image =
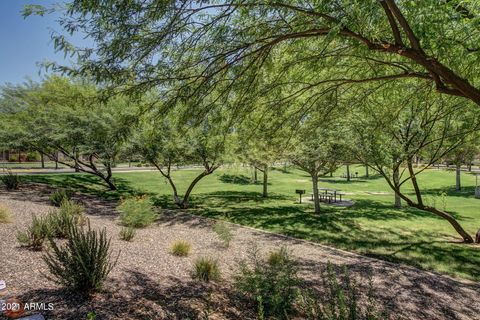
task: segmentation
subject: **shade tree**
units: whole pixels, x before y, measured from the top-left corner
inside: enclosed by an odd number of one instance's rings
[[[480,120],[469,104],[457,99],[443,98],[432,94],[433,87],[414,87],[411,82],[406,82],[400,90],[391,88],[371,96],[360,105],[360,114],[357,115],[355,125],[356,136],[358,140],[357,156],[385,178],[387,183],[399,198],[403,200],[409,206],[431,213],[448,221],[465,242],[473,242],[472,238],[451,213],[426,204],[423,198],[423,192],[417,179],[418,175],[440,159],[462,145],[469,135],[479,129]],[[421,153],[425,167],[414,170],[415,157]],[[414,196],[410,195],[402,189],[407,183],[411,185],[414,191]],[[395,103],[387,104],[386,101]]]
[[[246,84],[256,81],[258,73],[269,67],[268,58],[278,53],[282,56],[273,62],[279,66],[278,75],[300,66],[306,69],[308,77],[296,84],[298,90],[305,92],[323,87],[323,90],[366,83],[387,83],[392,80],[405,78],[432,83],[439,93],[460,97],[480,105],[480,90],[476,84],[480,51],[477,45],[480,35],[477,27],[479,10],[474,1],[439,1],[435,0],[417,1],[399,0],[333,1],[329,0],[311,1],[186,1],[182,2],[143,0],[123,2],[121,6],[115,1],[70,0],[66,6],[56,6],[63,11],[59,18],[60,24],[67,33],[80,32],[93,40],[94,45],[87,48],[77,48],[66,40],[63,34],[52,34],[56,48],[79,56],[80,64],[74,67],[52,65],[54,69],[76,74],[87,75],[131,91],[144,92],[171,82],[183,83],[191,98],[200,101],[213,92],[212,88],[220,84],[242,82]],[[53,9],[35,5],[25,6],[24,15],[36,13],[42,15]],[[271,82],[273,86],[284,85],[284,80],[273,77]],[[190,90],[193,83],[203,90]],[[227,90],[215,94],[229,95]],[[247,92],[251,89],[245,84],[243,89]],[[327,67],[329,72],[319,75]]]
[[[72,81],[66,78],[52,77],[39,84],[38,88],[24,91],[17,97],[25,106],[23,110],[6,115],[2,122],[3,140],[15,139],[22,142],[30,150],[37,151],[52,160],[79,171],[97,176],[113,191],[117,188],[112,179],[112,170],[118,153],[131,125],[135,120],[137,104],[124,96],[116,96],[103,102],[97,88],[90,84]]]
[[[347,131],[343,124],[338,118],[330,120],[320,120],[316,117],[309,115],[302,123],[293,141],[292,149],[288,154],[288,158],[296,167],[310,175],[312,181],[313,199],[315,209],[315,213],[320,213],[320,202],[318,181],[320,176],[333,172],[340,167],[347,151],[345,144]]]
[[[219,108],[200,118],[191,118],[188,110],[188,104],[184,104],[166,114],[159,115],[157,111],[153,110],[145,114],[140,124],[133,135],[132,143],[136,151],[142,156],[144,160],[156,167],[158,171],[168,182],[172,190],[174,203],[179,207],[185,209],[190,206],[190,198],[195,186],[204,178],[210,175],[221,166],[223,162],[228,156],[232,139],[232,128],[224,109]],[[179,191],[175,180],[172,174],[175,166],[198,166],[202,168],[201,172],[192,180],[183,195]]]

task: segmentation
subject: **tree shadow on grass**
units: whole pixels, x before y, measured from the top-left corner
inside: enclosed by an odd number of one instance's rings
[[[261,184],[257,181],[258,182],[253,182],[251,178],[247,176],[242,174],[238,175],[232,174],[223,174],[218,177],[218,179],[224,183],[236,184],[241,185],[256,185]]]
[[[110,190],[100,179],[95,176],[87,174],[56,174],[54,175],[37,175],[23,176],[28,181],[34,183],[46,184],[58,188],[68,189],[77,192],[98,196],[107,200],[117,200],[122,197],[137,196],[146,194],[145,192],[132,188],[129,182],[124,179],[116,177],[113,180],[118,189],[116,190]]]
[[[455,190],[454,186],[446,188],[436,188],[422,189],[422,195],[431,196],[439,196],[443,193],[444,193],[449,197],[459,197],[470,198],[475,199],[475,187],[473,186],[468,186],[462,187],[460,191]],[[480,204],[480,199],[479,202]]]
[[[456,243],[456,235],[453,230],[448,234],[396,226],[391,224],[391,220],[410,221],[426,218],[438,219],[438,223],[446,223],[443,219],[430,213],[411,208],[406,208],[399,210],[380,202],[364,199],[358,200],[353,207],[341,209],[323,205],[320,214],[315,214],[304,206],[278,203],[248,203],[247,198],[236,202],[221,200],[207,202],[192,210],[193,213],[211,218],[227,220],[238,224],[266,230],[296,238],[309,240],[360,253],[398,263],[404,263],[425,269],[442,268],[445,272],[461,274],[467,278],[480,279],[480,269],[475,261],[480,258],[480,250],[475,250],[474,246]],[[371,226],[365,227],[361,221],[378,221],[378,227]],[[215,199],[215,195],[211,195],[211,200]],[[390,222],[382,225],[382,221]]]

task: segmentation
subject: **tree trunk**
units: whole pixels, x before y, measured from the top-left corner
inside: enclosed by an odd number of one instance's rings
[[[41,159],[41,168],[43,169],[45,168],[45,164],[44,157],[43,153],[40,153]]]
[[[21,163],[21,153],[19,150],[18,155],[18,162]]]
[[[79,172],[80,171],[78,161],[78,157],[79,157],[77,149],[75,147],[74,151],[74,155],[75,167],[75,172]]]
[[[109,179],[104,179],[104,180],[107,184],[110,189],[110,190],[115,191],[117,190],[117,188],[113,182]]]
[[[398,168],[394,168],[393,173],[393,179],[395,186],[398,190],[400,190],[399,181],[399,170]],[[401,198],[397,192],[395,192],[395,194],[394,207],[399,209],[402,208],[401,199]]]
[[[311,173],[312,182],[313,188],[313,197],[315,209],[315,213],[318,214],[320,213],[320,203],[318,185],[318,174],[314,173]]]
[[[257,169],[254,165],[254,183],[256,184],[258,181]]]
[[[417,198],[417,203],[422,206],[423,206],[423,201],[421,193],[416,177],[415,172],[414,172],[411,159],[408,159],[407,162],[408,169],[412,184],[414,188],[415,193]]]
[[[463,239],[464,242],[468,243],[472,243],[473,239],[461,226],[456,220],[453,216],[446,212],[438,210],[436,208],[423,205],[422,199],[417,181],[412,166],[412,159],[408,159],[407,163],[408,169],[412,183],[413,184],[416,196],[419,203],[416,203],[409,198],[405,195],[401,193],[399,187],[395,185],[389,180],[387,176],[384,176],[390,186],[408,205],[408,206],[416,208],[420,210],[432,213],[442,218],[446,219]]]
[[[266,198],[267,196],[268,198],[268,165],[265,165],[263,171],[263,190],[262,197]]]
[[[351,180],[350,175],[350,168],[349,164],[346,165],[347,175],[347,181],[349,182]]]
[[[460,191],[461,189],[461,166],[460,164],[456,164],[456,191]]]
[[[462,237],[465,243],[473,243],[474,241],[472,237],[466,232],[453,216],[452,216],[448,213],[437,209],[432,207],[415,204],[412,206],[428,212],[430,212],[447,220]]]
[[[369,168],[367,164],[365,167],[365,177],[368,178],[369,178]]]
[[[215,169],[213,169],[208,171],[206,170],[204,171],[194,179],[188,188],[184,196],[182,201],[179,203],[177,203],[178,206],[183,209],[187,209],[189,206],[189,198],[192,191],[195,186],[201,179],[210,174],[214,172]]]
[[[57,171],[58,167],[58,159],[59,153],[57,150],[55,160],[55,168]]]

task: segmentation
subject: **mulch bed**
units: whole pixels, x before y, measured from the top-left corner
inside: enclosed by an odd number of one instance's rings
[[[17,231],[26,228],[32,216],[45,214],[53,208],[48,205],[48,196],[53,190],[45,186],[31,185],[14,192],[0,191],[0,203],[8,207],[16,220],[11,224],[0,224],[0,278],[7,282],[9,296],[14,296],[25,302],[38,302],[53,303],[54,310],[42,312],[47,319],[86,319],[88,312],[94,312],[97,319],[198,319],[205,315],[207,291],[212,291],[209,319],[255,319],[255,307],[235,291],[232,285],[232,277],[238,269],[238,262],[246,258],[253,248],[257,247],[262,255],[286,245],[300,265],[301,275],[311,289],[321,293],[323,288],[321,273],[328,261],[341,268],[346,265],[362,289],[366,288],[367,278],[371,275],[380,304],[388,308],[393,318],[418,319],[480,319],[480,284],[399,265],[292,238],[234,225],[234,238],[229,247],[225,249],[212,229],[213,221],[181,212],[164,212],[159,220],[148,228],[138,230],[133,242],[126,242],[117,238],[120,228],[115,203],[84,195],[76,195],[74,199],[85,205],[92,227],[105,228],[112,239],[113,255],[120,253],[118,263],[110,275],[104,291],[87,300],[52,283],[43,276],[47,271],[41,252],[35,252],[20,248],[16,240]],[[192,280],[190,274],[195,258],[209,256],[219,260],[223,281],[210,287]],[[192,252],[190,256],[183,258],[169,254],[170,245],[177,240],[186,240],[192,244]]]

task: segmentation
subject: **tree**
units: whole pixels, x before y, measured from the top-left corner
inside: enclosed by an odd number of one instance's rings
[[[83,172],[98,176],[112,191],[117,189],[112,180],[112,169],[115,159],[131,125],[135,120],[136,104],[123,96],[117,96],[105,102],[101,101],[96,87],[91,85],[73,82],[66,78],[52,77],[40,84],[37,88],[25,91],[16,97],[26,106],[21,111],[8,114],[2,123],[3,139],[7,141],[13,139],[22,143],[30,150],[37,151],[54,161]]]
[[[343,154],[344,147],[340,141],[345,138],[344,131],[338,123],[322,121],[320,126],[317,125],[318,122],[308,118],[302,125],[302,127],[299,131],[295,140],[295,146],[288,156],[290,161],[301,170],[309,174],[312,180],[313,196],[315,209],[315,213],[320,213],[320,202],[318,186],[318,182],[319,176],[335,171],[340,166],[344,153]]]
[[[480,134],[472,134],[464,140],[461,146],[452,151],[447,157],[447,161],[451,161],[455,165],[456,177],[456,191],[461,191],[461,166],[466,163],[470,167],[475,158],[475,156],[479,154],[480,150],[479,146],[480,138]]]
[[[360,147],[358,150],[360,158],[383,176],[396,195],[404,201],[411,207],[434,214],[449,222],[465,242],[473,242],[472,238],[463,228],[454,216],[445,211],[425,204],[417,178],[418,175],[440,159],[460,146],[469,135],[479,129],[480,119],[468,107],[463,101],[432,96],[430,88],[417,88],[406,82],[404,86],[395,91],[387,90],[383,93],[387,97],[372,96],[362,105],[361,114],[356,117],[357,121],[355,126]],[[421,153],[426,166],[421,169],[414,171],[414,157]],[[400,189],[407,182],[411,183],[414,190],[414,199]],[[385,101],[396,101],[393,105],[384,104]],[[382,113],[382,117],[377,116]]]
[[[254,80],[263,67],[268,67],[267,58],[281,51],[281,57],[274,63],[281,64],[284,73],[291,67],[309,69],[309,77],[297,84],[298,90],[307,91],[325,86],[324,90],[363,83],[387,83],[392,80],[408,78],[433,83],[437,91],[448,95],[461,97],[480,105],[480,89],[475,85],[478,75],[477,62],[480,52],[477,46],[480,39],[476,18],[480,10],[474,1],[446,0],[428,0],[422,1],[392,0],[339,1],[335,0],[305,1],[186,1],[182,2],[142,0],[124,2],[121,6],[113,0],[99,2],[87,0],[71,0],[60,18],[60,23],[67,32],[81,32],[94,40],[95,45],[90,48],[76,48],[61,34],[53,34],[56,49],[79,54],[81,65],[75,68],[52,66],[74,74],[91,75],[98,80],[106,80],[115,85],[128,86],[128,90],[145,92],[152,88],[174,81],[184,83],[192,98],[202,101],[205,96],[190,88],[192,83],[202,87],[212,88],[221,83],[242,81],[246,84]],[[24,15],[36,13],[42,15],[52,9],[36,5],[25,6]],[[282,79],[272,78],[272,85],[284,85]],[[326,76],[317,76],[327,65],[330,70]],[[208,95],[213,91],[205,88],[203,93]],[[217,94],[228,95],[228,91]],[[204,65],[199,71],[198,64]]]
[[[189,207],[191,194],[197,183],[220,167],[227,153],[231,131],[221,111],[211,113],[196,121],[189,119],[185,120],[183,115],[180,111],[176,110],[163,117],[156,116],[152,113],[146,114],[135,135],[133,143],[141,156],[147,161],[155,166],[160,173],[168,182],[172,189],[174,203],[181,208],[185,209]],[[204,169],[190,183],[183,196],[180,196],[172,174],[173,167],[181,165],[201,165]]]
[[[268,175],[270,166],[282,157],[287,141],[288,128],[282,127],[280,123],[282,118],[278,113],[274,115],[262,108],[262,110],[257,110],[245,116],[241,123],[237,125],[236,131],[238,142],[235,148],[235,153],[241,162],[251,165],[255,171],[255,181],[256,179],[256,172],[259,171],[263,173],[262,188],[262,195],[264,198],[268,197]]]

